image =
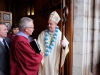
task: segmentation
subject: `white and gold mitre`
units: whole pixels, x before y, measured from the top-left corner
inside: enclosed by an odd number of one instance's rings
[[[49,19],[57,23],[57,25],[60,20],[60,17],[56,11],[54,11],[50,14]]]

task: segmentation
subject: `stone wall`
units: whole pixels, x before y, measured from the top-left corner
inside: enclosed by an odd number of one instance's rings
[[[98,61],[98,50],[99,52],[98,46],[99,48],[98,44],[99,38],[98,39],[99,35],[99,10],[98,8],[100,7],[99,4],[100,6],[99,0],[74,0],[74,5],[73,3],[74,7],[74,29],[73,44],[73,75],[96,75],[97,72],[96,71],[97,68],[96,68]]]

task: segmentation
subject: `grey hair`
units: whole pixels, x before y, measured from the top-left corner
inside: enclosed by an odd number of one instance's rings
[[[31,18],[27,17],[24,17],[20,20],[19,25],[19,30],[22,31],[25,27],[29,27],[30,26],[30,22],[34,22],[33,21]]]

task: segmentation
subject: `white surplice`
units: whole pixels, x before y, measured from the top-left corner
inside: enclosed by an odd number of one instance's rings
[[[41,65],[40,64],[38,75],[58,75],[59,69],[60,54],[61,46],[61,40],[62,34],[61,36],[61,32],[59,29],[58,33],[57,38],[54,45],[53,49],[51,51],[48,56],[44,56],[42,60]],[[45,35],[45,30],[41,32],[38,37],[38,42],[41,48],[42,53],[46,54],[45,53],[46,48],[45,45],[45,39],[44,41]],[[62,58],[61,67],[63,65],[67,54],[69,51],[68,44],[69,44],[68,40],[64,37],[64,41],[66,42],[66,48],[62,50]],[[53,36],[53,32],[52,35],[50,32],[49,37],[49,41],[48,39],[49,43],[49,45],[51,41]]]

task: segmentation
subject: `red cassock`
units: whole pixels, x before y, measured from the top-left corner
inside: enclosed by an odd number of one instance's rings
[[[30,45],[30,44],[27,38],[26,38],[22,36],[15,36],[15,38],[13,40],[10,50],[10,75],[37,75],[37,74],[39,67],[40,64],[42,59],[42,55],[35,53],[35,52]]]

